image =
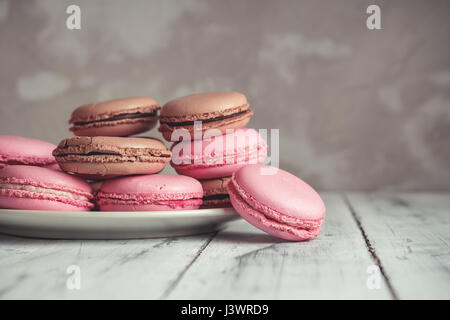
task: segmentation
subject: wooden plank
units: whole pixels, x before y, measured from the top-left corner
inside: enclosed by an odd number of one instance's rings
[[[199,252],[209,241],[211,234],[205,235],[164,239],[152,239],[113,241],[74,241],[29,239],[4,236],[0,236],[0,299],[93,299],[97,298],[112,299],[157,299],[176,281],[186,268],[197,256]],[[81,273],[81,290],[67,290],[66,282],[69,276],[66,271],[70,265],[76,265],[80,267]]]
[[[363,231],[381,263],[395,293],[401,298],[449,298],[449,235],[450,195],[413,194],[396,196],[349,194],[349,205],[355,211],[356,222],[341,196],[330,194],[324,197],[327,207],[327,217],[321,236],[314,240],[302,243],[284,242],[263,233],[242,221],[233,224],[209,243],[211,235],[178,238],[119,241],[63,241],[30,239],[0,236],[0,298],[87,298],[201,298],[246,299],[283,298],[391,298],[387,283],[383,281],[380,290],[367,289],[367,267],[375,264],[362,236]],[[81,267],[81,290],[68,290],[66,268],[73,263]]]
[[[391,298],[386,283],[382,282],[379,290],[369,290],[366,284],[368,277],[367,268],[374,263],[351,213],[340,195],[327,194],[324,198],[327,208],[327,215],[325,224],[321,234],[318,238],[308,242],[293,243],[274,238],[260,231],[243,221],[236,222],[226,230],[216,236],[181,279],[179,283],[166,295],[170,299],[304,299],[383,298]]]
[[[383,268],[399,298],[410,299],[450,299],[450,194],[446,194],[406,194],[382,195],[349,194],[348,198],[376,254],[380,258]]]

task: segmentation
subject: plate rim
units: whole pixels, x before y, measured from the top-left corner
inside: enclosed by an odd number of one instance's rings
[[[167,237],[186,236],[212,232],[222,229],[229,222],[239,219],[240,215],[232,208],[210,208],[191,210],[154,211],[130,211],[122,212],[100,211],[55,211],[10,209],[0,208],[0,234],[10,235],[30,238],[51,239],[82,240],[107,240],[130,239],[161,238]],[[156,220],[158,227],[147,227]]]
[[[231,207],[226,208],[209,208],[189,210],[178,210],[156,211],[60,211],[38,210],[9,209],[5,208],[0,208],[0,216],[5,215],[18,215],[22,216],[26,215],[39,216],[44,216],[86,218],[90,217],[103,218],[148,218],[157,218],[161,219],[168,218],[175,218],[177,217],[182,218],[189,217],[193,215],[197,217],[207,217],[229,215],[234,214],[238,215],[237,211]]]

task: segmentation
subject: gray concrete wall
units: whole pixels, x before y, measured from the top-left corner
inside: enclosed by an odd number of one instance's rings
[[[256,128],[280,128],[281,167],[291,171],[321,190],[450,190],[450,1],[349,1],[251,0],[65,1],[0,1],[0,134],[29,136],[56,142],[70,135],[67,122],[72,110],[81,104],[97,100],[136,95],[151,95],[162,104],[172,98],[194,92],[217,90],[236,90],[246,94],[255,113],[250,125]],[[82,30],[66,29],[66,6],[77,3],[82,9]],[[366,7],[373,2],[381,7],[382,30],[368,30],[366,26]],[[160,137],[156,130],[150,134]]]

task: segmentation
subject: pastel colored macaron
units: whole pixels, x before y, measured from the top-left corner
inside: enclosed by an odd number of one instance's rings
[[[157,122],[157,111],[160,107],[154,98],[147,97],[132,97],[87,104],[74,110],[69,121],[72,126],[70,129],[75,135],[82,136],[127,136],[147,131],[154,127]]]
[[[243,218],[256,227],[276,237],[292,241],[298,241],[307,240],[318,236],[325,217],[325,206],[319,194],[309,185],[297,177],[283,170],[263,165],[250,165],[242,168],[234,173],[227,187],[233,207]]]
[[[41,167],[18,165],[13,165],[0,169],[0,208],[32,210],[69,211],[87,211],[94,207],[91,201],[93,197],[91,188],[89,184],[80,178],[67,174],[63,172]]]
[[[56,163],[56,159],[53,157],[52,152],[57,146],[53,144],[45,141],[25,137],[4,135],[0,135],[0,167],[3,167],[7,165],[17,165],[17,164],[47,167],[55,168]]]
[[[97,180],[106,179],[122,175],[143,174],[151,174],[156,173],[162,170],[167,162],[171,160],[171,153],[160,140],[149,138],[125,137],[88,137],[77,136],[61,141],[57,148],[52,152],[62,170],[89,179]]]
[[[209,129],[215,129],[224,134],[226,129],[233,129],[245,127],[248,123],[253,113],[249,108],[249,104],[246,98],[242,93],[234,92],[210,92],[206,93],[194,94],[178,98],[167,102],[162,108],[160,114],[160,125],[159,130],[167,141],[179,141],[181,138],[172,135],[176,129],[186,129],[191,136],[191,140],[196,139],[201,139],[203,132]],[[198,137],[194,133],[194,121],[202,121],[202,129],[198,131]]]
[[[204,180],[200,180],[203,190],[203,199],[202,197],[203,202],[200,208],[220,208],[231,207],[231,204],[227,189],[226,187],[231,178],[229,177],[225,177],[221,178],[212,179]]]
[[[253,129],[243,128],[234,130],[230,133],[202,140],[182,141],[172,146],[172,159],[171,164],[178,174],[194,177],[198,179],[208,179],[231,176],[233,172],[245,165],[250,164],[263,163],[267,154],[267,144],[257,131]]]
[[[187,210],[198,209],[202,202],[203,191],[200,183],[196,180],[187,176],[158,174],[156,175],[148,175],[124,177],[109,180],[103,183],[96,197],[96,203],[100,211],[156,211],[179,210]]]

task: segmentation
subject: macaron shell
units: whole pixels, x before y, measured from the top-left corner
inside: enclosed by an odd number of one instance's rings
[[[55,164],[56,161],[52,154],[53,149],[57,147],[52,143],[36,139],[16,136],[0,135],[0,163],[4,165],[7,164],[20,164],[41,166],[45,166]]]
[[[272,167],[259,164],[251,164],[235,172],[232,182],[243,190],[255,201],[262,205],[293,219],[301,219],[316,220],[323,219],[325,215],[325,206],[320,196],[312,187],[297,177],[283,170]]]
[[[22,180],[45,187],[53,188],[57,187],[67,191],[77,191],[90,194],[92,190],[91,186],[85,181],[79,178],[60,171],[46,168],[22,165],[11,165],[0,170],[0,181],[12,179]]]
[[[84,207],[76,206],[58,201],[47,200],[43,199],[37,199],[14,197],[0,196],[0,208],[14,209],[23,210],[34,210],[57,211],[88,211],[91,209],[88,207]]]
[[[147,113],[158,110],[160,108],[157,102],[153,98],[147,97],[132,97],[130,98],[126,98],[110,100],[87,104],[79,107],[73,111],[69,123],[94,121],[97,120],[105,120],[114,116],[133,113]]]
[[[111,179],[119,176],[128,175],[153,174],[160,172],[165,167],[165,163],[155,162],[131,162],[115,163],[101,162],[97,163],[87,162],[81,162],[84,158],[80,157],[80,162],[69,162],[60,163],[61,169],[66,172],[75,174],[80,177],[85,179],[98,180]]]
[[[117,115],[142,111],[150,111],[159,109],[159,105],[157,101],[150,97],[128,97],[126,98],[116,99],[86,104],[74,110],[71,116],[70,123],[78,121],[85,121],[110,118],[111,114]]]
[[[157,139],[144,137],[121,137],[99,136],[76,136],[61,141],[58,146],[59,149],[73,147],[77,147],[80,149],[73,149],[84,153],[84,152],[99,151],[118,152],[122,149],[151,149],[166,150],[164,143]]]
[[[137,204],[117,203],[105,203],[99,205],[99,210],[102,211],[158,211],[165,211],[188,210],[195,210],[199,208],[202,202],[202,199],[189,199],[191,200],[173,201],[162,201],[157,204],[135,203]]]
[[[48,165],[43,167],[50,169],[59,171],[63,171],[62,170],[59,165],[58,163],[53,163],[55,164]]]
[[[195,115],[216,112],[223,112],[230,109],[243,106],[248,107],[248,102],[244,94],[237,92],[229,91],[227,92],[212,92],[192,94],[174,99],[168,102],[162,107],[160,115],[162,117],[182,117],[190,115]]]
[[[144,132],[153,129],[156,125],[157,121],[157,117],[153,118],[155,119],[150,120],[142,121],[142,119],[128,119],[112,121],[108,121],[108,125],[96,126],[93,125],[89,126],[78,126],[71,129],[75,135],[80,136],[112,136],[123,137],[132,135]]]
[[[206,167],[197,167],[193,166],[175,167],[175,171],[179,174],[191,177],[198,179],[210,179],[223,177],[227,177],[231,176],[234,172],[243,167],[247,165],[245,162],[240,164],[221,165]]]
[[[178,175],[173,175],[159,174],[157,175],[148,175],[123,177],[112,180],[105,181],[102,185],[99,193],[109,193],[129,195],[151,195],[152,198],[162,200],[187,199],[203,196],[203,190],[199,181],[189,177]]]

